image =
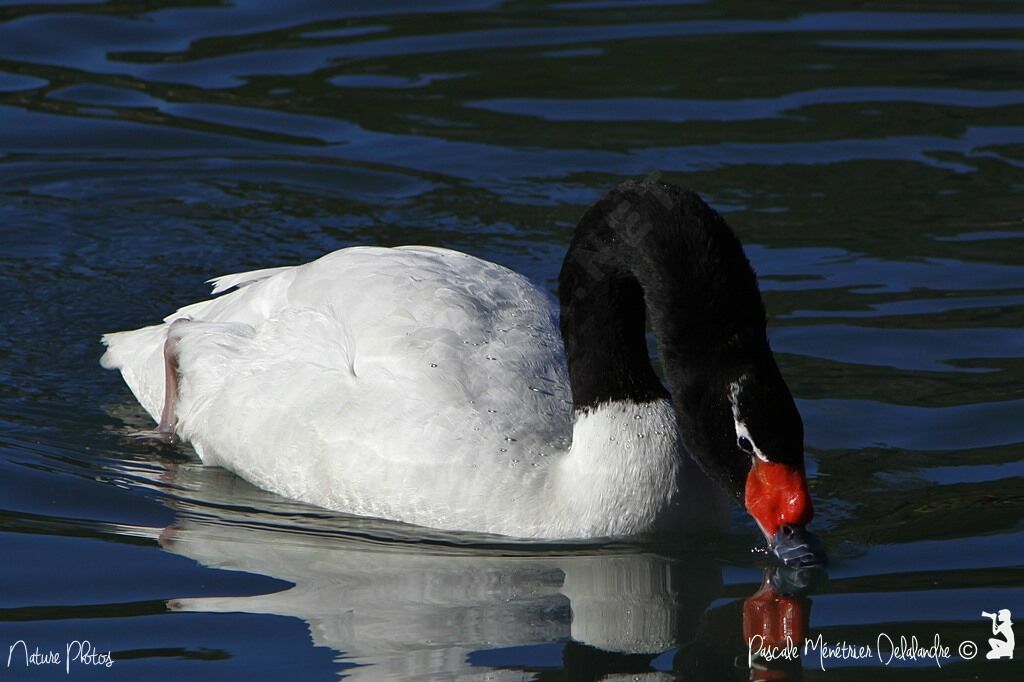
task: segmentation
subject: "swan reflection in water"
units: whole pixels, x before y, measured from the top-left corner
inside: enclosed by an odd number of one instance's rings
[[[806,630],[810,601],[793,593],[794,572],[767,568],[761,588],[747,599],[721,600],[723,581],[720,561],[690,548],[666,557],[640,545],[540,545],[467,543],[466,536],[427,531],[411,540],[408,527],[381,521],[318,514],[258,490],[223,470],[187,464],[171,467],[160,476],[165,493],[169,482],[182,496],[171,500],[179,519],[160,533],[161,547],[212,568],[243,571],[288,581],[294,586],[279,592],[254,596],[181,598],[167,602],[171,610],[191,612],[239,612],[291,616],[306,621],[314,645],[333,649],[355,666],[343,672],[355,679],[464,678],[515,679],[559,665],[569,679],[600,679],[618,674],[650,675],[639,679],[795,679],[800,665],[776,661],[748,666],[748,640],[761,634],[766,644],[784,644],[786,634],[798,643]],[[561,648],[561,662],[537,663],[537,651],[502,649],[544,644]]]

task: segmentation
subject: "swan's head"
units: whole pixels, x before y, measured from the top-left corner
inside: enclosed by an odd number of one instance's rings
[[[735,336],[721,351],[709,354],[703,377],[682,398],[687,416],[683,436],[692,455],[710,475],[727,488],[744,506],[764,535],[772,552],[789,567],[824,566],[825,558],[819,541],[805,529],[813,516],[813,507],[805,475],[802,420],[789,390],[775,362],[763,332],[744,339]]]
[[[824,555],[816,538],[803,530],[813,517],[813,505],[807,488],[803,452],[803,432],[802,421],[791,396],[780,376],[757,380],[755,374],[744,373],[728,385],[729,404],[739,458],[750,463],[743,485],[743,496],[745,507],[766,537],[773,552],[788,565],[805,566],[824,564]],[[778,370],[773,367],[771,373],[778,376]]]

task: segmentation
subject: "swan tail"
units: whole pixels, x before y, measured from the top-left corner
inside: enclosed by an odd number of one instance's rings
[[[99,363],[105,368],[119,370],[125,382],[140,403],[155,421],[159,421],[163,407],[164,381],[164,371],[163,348],[169,325],[160,324],[129,331],[107,333],[100,339],[107,348]]]

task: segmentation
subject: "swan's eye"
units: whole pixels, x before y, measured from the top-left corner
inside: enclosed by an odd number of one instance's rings
[[[752,442],[745,436],[739,436],[737,439],[737,444],[740,449],[748,454],[754,454],[754,448]]]

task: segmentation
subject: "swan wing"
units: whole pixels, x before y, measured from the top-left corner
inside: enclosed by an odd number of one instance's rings
[[[119,368],[138,399],[153,416],[162,409],[162,344],[176,319],[188,320],[173,326],[180,377],[178,410],[180,435],[192,442],[204,461],[225,466],[264,488],[322,506],[441,527],[493,527],[502,511],[492,503],[495,496],[540,492],[542,470],[571,437],[570,406],[563,354],[551,300],[524,277],[498,265],[454,251],[424,247],[379,248],[359,247],[335,252],[306,265],[218,278],[217,288],[245,285],[214,299],[182,308],[161,325],[106,336],[105,366]]]

